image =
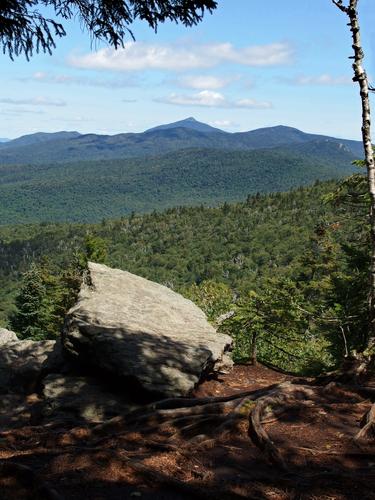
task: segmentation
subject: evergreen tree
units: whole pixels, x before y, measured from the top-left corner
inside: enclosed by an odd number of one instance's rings
[[[46,310],[47,302],[47,298],[46,287],[43,278],[42,272],[40,267],[33,263],[28,271],[24,274],[20,291],[15,300],[15,304],[17,309],[10,319],[10,325],[22,339],[29,338],[35,340],[39,340],[46,337],[45,327],[48,314]]]

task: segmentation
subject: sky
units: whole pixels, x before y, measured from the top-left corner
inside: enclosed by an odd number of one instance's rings
[[[145,23],[137,22],[131,27],[137,41],[127,40],[124,48],[116,51],[104,44],[93,44],[88,34],[81,31],[78,21],[65,23],[67,37],[58,40],[52,56],[42,53],[34,55],[29,62],[21,55],[12,62],[6,55],[0,54],[0,111],[2,118],[0,125],[0,137],[13,138],[38,131],[51,132],[63,130],[76,130],[82,133],[113,134],[127,132],[140,132],[157,125],[191,117],[230,132],[246,131],[268,126],[287,125],[308,132],[360,140],[360,103],[357,84],[351,82],[351,40],[346,17],[328,0],[218,0],[218,8],[195,27],[188,28],[172,23],[161,24],[156,34]],[[363,47],[365,51],[365,66],[370,79],[375,76],[375,0],[359,0]]]

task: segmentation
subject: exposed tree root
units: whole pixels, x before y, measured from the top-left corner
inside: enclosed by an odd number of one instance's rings
[[[373,404],[368,412],[364,416],[362,420],[362,427],[360,431],[356,435],[354,439],[358,442],[363,442],[372,444],[375,443],[375,404]]]
[[[160,484],[184,493],[193,498],[239,500],[245,498],[239,494],[205,487],[207,469],[199,467],[188,472],[189,479],[184,481],[147,465],[147,461],[158,451],[179,455],[186,458],[185,463],[190,464],[197,452],[217,445],[225,435],[243,429],[240,423],[249,422],[248,434],[253,443],[260,449],[265,458],[278,467],[274,471],[278,484],[301,491],[315,484],[318,479],[324,481],[339,480],[341,471],[335,466],[330,470],[325,467],[320,470],[316,466],[317,462],[312,456],[322,454],[341,454],[334,451],[325,451],[301,446],[287,449],[305,451],[312,461],[303,470],[303,478],[298,462],[287,462],[287,454],[272,440],[264,426],[277,420],[281,413],[307,405],[315,406],[322,395],[329,396],[324,399],[324,405],[334,404],[345,390],[344,398],[349,390],[353,390],[355,403],[361,399],[355,393],[370,398],[375,394],[375,388],[343,385],[337,382],[330,382],[325,391],[320,387],[314,387],[304,380],[294,380],[254,391],[241,392],[230,396],[193,399],[182,398],[162,400],[115,418],[105,423],[85,430],[77,439],[81,439],[82,446],[71,445],[63,446],[59,453],[107,451],[112,454],[112,448],[124,463],[152,483]],[[3,461],[0,465],[0,474],[21,477],[33,487],[38,488],[38,498],[49,500],[60,500],[57,494],[41,482],[37,475],[30,468]],[[375,443],[375,403],[365,416],[362,428],[355,437],[357,443]],[[250,482],[256,480],[257,471],[248,471],[244,468],[244,473]],[[353,472],[353,481],[362,477],[363,469]],[[122,435],[124,444],[120,452],[117,439]],[[86,436],[90,437],[89,447],[84,445]],[[367,457],[366,453],[358,453],[360,457]],[[37,426],[38,433],[44,429]],[[129,441],[129,452],[125,450]],[[224,445],[229,440],[223,440]],[[199,480],[189,480],[194,477]]]
[[[124,421],[128,422],[136,418],[155,414],[155,410],[171,410],[184,408],[185,409],[194,407],[205,406],[222,403],[229,403],[236,400],[241,400],[246,397],[251,397],[251,399],[255,399],[267,393],[279,385],[277,383],[266,388],[255,390],[236,393],[229,396],[217,397],[198,398],[194,399],[190,398],[171,398],[158,401],[124,415]]]
[[[140,431],[144,434],[150,433],[165,426],[171,427],[176,429],[175,433],[169,434],[172,439],[182,435],[187,439],[187,446],[199,443],[201,447],[212,443],[212,436],[216,437],[232,431],[237,423],[244,419],[249,419],[249,435],[252,440],[266,455],[269,460],[284,471],[290,471],[282,455],[270,438],[263,426],[269,417],[284,412],[286,407],[295,404],[298,400],[311,398],[314,393],[311,387],[286,382],[281,384],[257,391],[242,393],[225,398],[209,398],[194,400],[165,400],[149,406],[146,414],[140,415],[138,411],[131,413],[124,417],[123,423],[127,426],[141,427]],[[187,402],[188,407],[184,406]]]
[[[351,392],[356,393],[363,397],[370,399],[371,401],[375,400],[375,387],[362,386],[342,384],[336,384],[341,388],[347,390]]]
[[[249,418],[249,428],[248,433],[253,442],[264,452],[269,460],[283,470],[289,472],[289,468],[286,463],[280,451],[270,438],[268,434],[265,430],[263,421],[270,413],[270,411],[275,412],[276,408],[280,412],[280,407],[283,409],[293,401],[311,397],[313,393],[312,389],[308,387],[299,385],[294,385],[289,382],[286,382],[268,394],[257,401],[256,405]]]
[[[217,437],[233,431],[241,420],[248,419],[249,423],[248,435],[256,446],[260,448],[270,462],[278,466],[281,471],[292,473],[281,452],[271,439],[264,427],[268,423],[274,420],[289,407],[304,399],[304,404],[314,397],[314,389],[308,385],[298,385],[291,382],[286,382],[259,390],[239,393],[228,397],[193,399],[168,399],[147,405],[145,413],[141,414],[140,410],[133,411],[118,419],[113,419],[111,423],[118,432],[134,427],[145,436],[161,429],[167,428],[167,434],[172,441],[182,435],[186,441],[186,449],[211,446]],[[97,427],[93,430],[99,434],[110,427],[105,424]],[[157,447],[162,445],[154,443],[150,447]],[[171,451],[176,451],[172,445]],[[147,436],[145,443],[147,445]]]
[[[212,416],[212,430],[219,426],[220,430],[227,429],[241,417],[246,418],[250,410],[251,402],[277,388],[279,384],[275,384],[263,389],[255,390],[238,393],[229,396],[201,398],[196,399],[180,398],[161,400],[113,419],[103,424],[98,425],[93,428],[92,432],[106,439],[111,435],[118,435],[130,427],[135,427],[144,433],[150,433],[156,429],[160,429],[163,425],[178,426],[184,423],[189,426],[189,418],[192,423],[206,420],[210,416]],[[208,437],[203,435],[204,439]]]

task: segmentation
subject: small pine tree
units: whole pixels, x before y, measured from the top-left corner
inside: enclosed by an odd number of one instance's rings
[[[32,264],[27,272],[23,275],[21,288],[15,300],[16,310],[11,316],[9,321],[11,328],[17,332],[20,338],[33,340],[54,339],[59,335],[66,313],[75,301],[82,281],[82,269],[77,259],[61,271],[54,269],[50,262],[45,259],[42,264]]]
[[[23,276],[23,282],[20,291],[15,300],[16,310],[10,319],[10,325],[18,334],[23,339],[29,338],[35,340],[39,340],[46,337],[46,333],[44,329],[46,322],[46,287],[44,283],[41,268],[33,263],[30,268]]]

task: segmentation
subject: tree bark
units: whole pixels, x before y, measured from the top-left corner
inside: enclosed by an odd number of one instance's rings
[[[254,332],[252,336],[251,353],[251,362],[253,366],[257,366],[257,336],[258,336],[257,332]]]
[[[347,6],[343,4],[343,0],[331,0],[337,7],[348,16],[353,45],[352,46],[354,55],[350,57],[353,61],[353,70],[354,74],[353,81],[358,83],[360,90],[360,94],[362,110],[362,138],[364,149],[367,172],[368,188],[370,199],[369,215],[371,238],[370,277],[370,286],[368,304],[369,320],[369,324],[367,340],[364,350],[370,358],[374,358],[375,342],[375,174],[374,155],[371,138],[371,119],[368,78],[363,66],[364,53],[361,44],[360,29],[358,11],[358,0],[350,0]]]

